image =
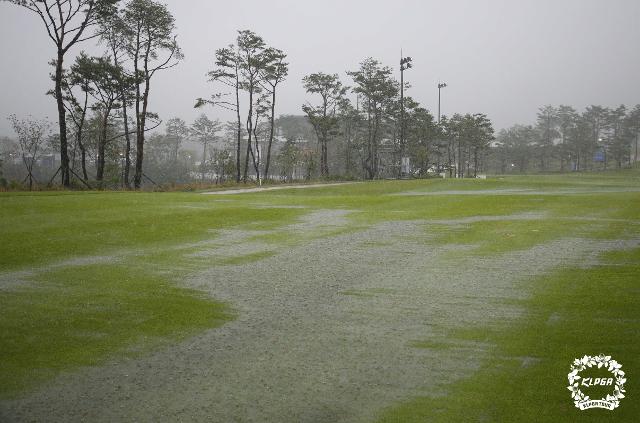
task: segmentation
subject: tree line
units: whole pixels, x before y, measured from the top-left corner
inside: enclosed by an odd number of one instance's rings
[[[183,56],[176,40],[175,19],[164,4],[151,0],[132,0],[125,2],[117,0],[6,0],[35,14],[43,25],[47,36],[55,47],[55,59],[50,63],[54,69],[52,74],[53,88],[49,93],[56,100],[59,129],[55,143],[60,155],[60,166],[57,173],[63,186],[69,187],[73,177],[88,186],[90,178],[87,171],[88,142],[94,143],[95,181],[99,187],[103,184],[107,152],[115,140],[125,139],[123,179],[125,186],[139,188],[142,184],[144,175],[143,168],[146,133],[158,126],[159,118],[150,108],[150,95],[153,81],[158,73],[176,66]],[[70,66],[65,66],[70,49],[90,40],[96,41],[104,50],[103,56],[93,57],[81,52]],[[91,125],[98,125],[98,132],[90,131],[94,138],[88,139],[87,131]],[[14,130],[20,122],[13,120]],[[16,130],[20,139],[21,131]]]
[[[411,97],[400,98],[400,84],[394,77],[392,68],[373,58],[364,59],[357,70],[345,72],[351,79],[348,86],[337,74],[318,72],[307,75],[301,80],[309,99],[301,107],[306,123],[313,129],[302,136],[291,134],[284,119],[275,119],[276,89],[288,74],[285,52],[267,45],[263,38],[251,31],[239,31],[235,43],[215,51],[216,67],[208,74],[216,90],[210,97],[197,99],[196,107],[210,105],[235,112],[236,127],[235,148],[235,178],[237,182],[271,177],[272,155],[274,151],[274,134],[280,134],[278,153],[280,178],[291,179],[293,167],[303,168],[305,177],[374,179],[384,177],[419,176],[440,172],[461,176],[478,173],[484,164],[485,153],[493,139],[493,126],[485,114],[454,115],[437,123],[432,114]],[[466,166],[462,164],[464,157],[472,158]],[[404,120],[400,113],[404,104]],[[403,168],[403,161],[409,164]]]
[[[176,39],[175,19],[164,4],[151,0],[7,0],[38,16],[55,49],[50,95],[55,99],[58,112],[58,132],[17,143],[31,183],[35,177],[34,166],[39,154],[59,150],[60,166],[51,181],[59,175],[62,186],[69,187],[74,180],[88,187],[106,187],[117,177],[125,188],[140,188],[143,183],[158,179],[176,182],[192,179],[226,180],[232,163],[235,182],[275,178],[292,179],[297,168],[306,177],[358,177],[371,179],[446,170],[463,175],[462,156],[474,157],[473,170],[481,168],[483,153],[492,137],[492,126],[485,115],[454,116],[438,125],[431,114],[410,97],[402,100],[406,110],[405,119],[400,119],[399,84],[390,68],[371,58],[364,60],[358,69],[346,73],[352,79],[350,87],[342,83],[337,75],[318,72],[305,77],[302,83],[310,99],[301,108],[313,132],[305,138],[286,139],[277,123],[276,112],[278,88],[288,75],[287,56],[282,50],[268,45],[262,37],[249,30],[239,31],[234,42],[214,52],[214,67],[207,75],[216,88],[212,96],[196,99],[196,108],[208,105],[232,111],[235,121],[223,124],[203,116],[190,126],[178,118],[168,120],[165,134],[147,135],[163,123],[153,111],[149,100],[156,74],[177,65],[184,58]],[[180,148],[181,140],[196,140],[203,146],[199,164],[180,165]],[[72,59],[68,59],[70,48],[92,40],[104,50],[101,56],[91,56],[83,51]],[[19,139],[24,138],[29,125],[45,127],[44,122],[15,119],[11,120]],[[402,169],[402,160],[411,162],[413,166]],[[47,148],[25,148],[33,143]],[[221,138],[228,141],[211,149]]]
[[[610,108],[597,105],[589,105],[581,113],[571,106],[565,105],[554,106],[549,105],[539,108],[535,125],[516,125],[500,131],[491,150],[491,168],[496,173],[518,172],[579,171],[625,167],[638,160],[638,145],[640,137],[640,105],[631,108],[621,105],[615,108]]]
[[[240,30],[232,43],[213,51],[214,66],[207,74],[214,92],[194,101],[196,109],[211,105],[214,110],[231,112],[233,119],[228,122],[213,121],[203,114],[190,124],[177,117],[164,122],[153,110],[150,97],[157,74],[174,67],[184,58],[177,41],[175,19],[166,6],[153,0],[7,0],[37,15],[55,48],[50,96],[57,102],[58,132],[43,120],[9,117],[18,137],[8,161],[21,164],[29,187],[45,178],[51,183],[58,175],[63,186],[140,188],[144,183],[237,182],[323,178],[349,178],[366,179],[437,176],[472,177],[488,172],[567,171],[626,165],[637,157],[640,105],[633,109],[590,106],[581,114],[569,106],[541,107],[535,125],[517,125],[494,134],[493,124],[485,114],[455,114],[437,119],[411,96],[400,95],[411,86],[394,78],[394,69],[373,58],[364,58],[356,69],[345,71],[346,78],[319,70],[305,76],[301,83],[307,94],[299,116],[276,116],[279,88],[288,76],[287,54],[251,30]],[[40,156],[58,150],[60,165],[52,177],[39,169]],[[69,48],[92,40],[102,49],[103,55],[91,56],[84,52],[69,60]],[[164,123],[164,134],[155,131]]]

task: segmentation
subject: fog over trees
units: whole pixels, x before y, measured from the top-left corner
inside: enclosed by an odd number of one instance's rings
[[[401,63],[386,63],[374,57],[362,57],[358,66],[339,74],[328,72],[319,61],[316,70],[299,80],[290,80],[289,69],[296,58],[250,29],[241,29],[224,40],[211,40],[211,69],[202,71],[210,90],[181,108],[199,107],[202,114],[191,122],[177,116],[161,116],[154,112],[156,103],[153,95],[160,72],[179,72],[184,56],[178,41],[180,31],[169,7],[154,0],[58,0],[36,1],[6,1],[24,9],[42,22],[42,37],[48,37],[54,45],[49,96],[56,104],[58,116],[47,122],[27,116],[8,116],[18,137],[1,139],[0,159],[1,185],[40,187],[56,185],[80,188],[137,188],[179,184],[259,183],[317,179],[379,179],[383,178],[472,177],[489,173],[569,172],[626,167],[637,161],[640,132],[640,105],[601,106],[591,105],[581,111],[570,105],[543,105],[531,121],[496,131],[485,110],[457,114],[453,106],[440,117],[412,97],[411,83],[398,81]],[[307,95],[297,114],[279,114],[282,84],[299,84]],[[226,123],[214,118],[222,109],[234,118]],[[68,53],[73,46],[88,47],[75,55]],[[96,50],[104,52],[96,57],[87,52]],[[58,131],[47,133],[54,125]]]

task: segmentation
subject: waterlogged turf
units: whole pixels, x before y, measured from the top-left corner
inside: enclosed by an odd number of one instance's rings
[[[511,177],[476,180],[381,181],[328,187],[208,196],[195,193],[82,193],[0,194],[0,381],[0,417],[60,421],[69,416],[89,416],[97,420],[151,418],[168,419],[162,410],[172,410],[175,419],[252,420],[234,402],[259,404],[249,413],[261,421],[317,420],[322,421],[575,421],[581,419],[621,421],[640,414],[633,397],[636,390],[639,320],[640,173],[634,171],[563,176]],[[602,354],[612,355],[626,369],[628,396],[615,411],[576,409],[566,388],[568,368],[575,357]],[[139,373],[127,399],[110,390],[108,383],[119,374],[146,367],[163,369]],[[159,402],[148,401],[134,414],[148,389]],[[135,356],[135,366],[124,363]]]
[[[220,325],[232,316],[226,306],[213,302],[200,293],[178,287],[162,279],[129,267],[114,265],[88,265],[61,269],[42,274],[30,284],[0,294],[2,348],[0,354],[0,394],[4,395],[30,388],[72,366],[97,365],[110,354],[138,354],[163,342],[182,339],[198,331]]]
[[[548,276],[535,279],[530,288],[532,296],[522,302],[527,311],[521,318],[509,325],[499,325],[488,327],[470,327],[450,334],[449,343],[443,345],[415,344],[416,348],[442,348],[452,351],[460,347],[460,342],[474,341],[488,343],[493,346],[491,356],[474,375],[444,388],[445,396],[422,396],[386,410],[379,422],[474,422],[478,421],[499,422],[571,422],[575,421],[596,422],[620,422],[635,421],[640,412],[636,390],[640,389],[635,377],[640,369],[637,358],[640,354],[640,344],[637,337],[640,326],[639,290],[640,260],[640,248],[627,251],[602,254],[599,262],[589,269],[575,268],[560,269]],[[628,379],[625,388],[627,392],[616,410],[593,409],[581,411],[575,408],[568,389],[567,374],[574,358],[606,354],[621,363]],[[613,388],[599,391],[598,400],[613,392]],[[601,377],[613,377],[605,372]]]

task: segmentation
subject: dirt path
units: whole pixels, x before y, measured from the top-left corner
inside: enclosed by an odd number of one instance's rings
[[[183,281],[186,285],[199,288],[236,306],[238,319],[187,341],[139,358],[66,374],[24,398],[0,404],[0,421],[99,421],[304,422],[369,422],[386,406],[413,396],[438,393],[442,386],[471,374],[487,352],[487,344],[461,343],[454,349],[423,349],[411,347],[413,341],[457,342],[446,337],[450,330],[477,323],[488,325],[514,318],[522,312],[511,299],[524,297],[529,279],[559,266],[593,263],[593,255],[605,249],[630,247],[620,243],[565,238],[524,251],[488,258],[462,258],[429,245],[428,222],[390,222],[354,233],[318,239],[291,249],[280,248],[275,256],[249,264],[230,266],[213,266]],[[313,226],[315,220],[322,218],[321,226],[345,224],[344,212],[320,211],[304,224]],[[226,234],[242,249],[248,233]],[[250,250],[273,249],[273,245],[253,243]],[[217,255],[215,248],[200,253]],[[293,224],[290,230],[301,230]]]

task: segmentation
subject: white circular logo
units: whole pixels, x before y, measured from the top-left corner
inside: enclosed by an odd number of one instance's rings
[[[581,410],[593,408],[600,408],[612,410],[618,407],[621,399],[625,397],[624,383],[626,382],[624,371],[621,370],[622,365],[608,356],[602,354],[598,356],[586,356],[574,360],[568,378],[569,384],[568,388],[570,391],[576,407]],[[581,391],[580,387],[609,387],[613,392],[600,399],[592,399]],[[603,369],[609,372],[613,377],[587,377],[579,376],[581,372],[595,366],[599,369]]]

